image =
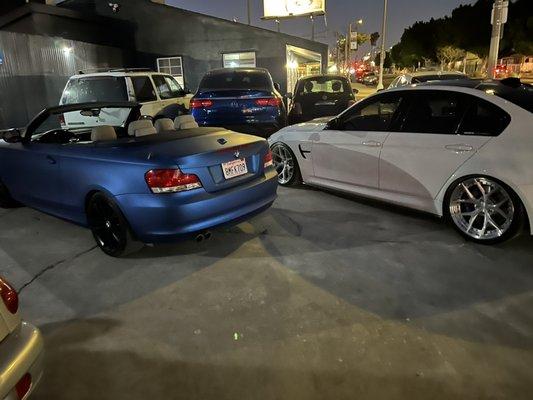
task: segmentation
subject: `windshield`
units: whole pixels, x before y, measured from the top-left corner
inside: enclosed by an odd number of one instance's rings
[[[119,102],[128,100],[125,78],[121,77],[102,76],[96,77],[87,77],[71,79],[68,83],[63,94],[61,101],[63,105],[92,102]]]
[[[200,90],[242,89],[271,90],[271,81],[267,73],[259,71],[229,71],[227,72],[211,74],[204,77],[200,84]]]

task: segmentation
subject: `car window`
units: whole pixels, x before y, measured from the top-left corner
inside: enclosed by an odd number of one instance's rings
[[[136,99],[139,102],[145,102],[154,101],[157,99],[152,82],[148,76],[132,76],[131,79],[133,86]]]
[[[89,102],[111,102],[128,101],[125,79],[122,77],[102,76],[100,77],[91,77],[77,78],[69,80],[62,97],[61,104],[73,104]]]
[[[200,90],[243,89],[271,90],[272,84],[267,73],[256,71],[229,71],[224,73],[218,73],[206,75],[202,80],[199,86]]]
[[[477,86],[477,89],[481,90],[488,94],[498,96],[528,111],[533,113],[533,86],[528,84],[521,84],[517,87],[511,87],[495,82],[491,83],[484,83]]]
[[[152,78],[154,81],[156,88],[161,99],[167,99],[176,98],[182,95],[182,90],[178,83],[173,78],[169,76],[157,75],[153,75]]]
[[[496,136],[502,133],[510,122],[511,118],[508,114],[497,106],[484,100],[473,98],[470,106],[461,124],[460,133],[466,135]]]
[[[444,91],[424,91],[414,93],[410,98],[409,106],[401,127],[401,131],[405,132],[420,133],[445,134],[456,134],[461,120],[465,113],[467,105],[464,97],[459,93]]]
[[[341,130],[364,131],[387,131],[390,127],[402,98],[400,94],[387,94],[380,96],[376,96],[366,101],[364,101],[354,106],[345,113],[340,116],[340,124]]]

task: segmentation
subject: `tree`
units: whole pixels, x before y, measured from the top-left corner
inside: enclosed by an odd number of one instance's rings
[[[438,47],[436,56],[439,61],[441,65],[441,70],[450,63],[460,60],[464,59],[466,52],[463,50],[453,46],[449,45],[446,46]]]

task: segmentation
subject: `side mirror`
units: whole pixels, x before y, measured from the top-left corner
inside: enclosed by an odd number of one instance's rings
[[[289,91],[286,95],[286,98],[289,99],[293,99],[293,94],[290,92]]]
[[[18,129],[14,128],[9,130],[1,131],[0,134],[0,138],[4,140],[5,142],[10,143],[17,143],[22,141],[22,132]]]
[[[279,92],[281,91],[281,87],[280,84],[276,82],[275,84],[274,82],[274,88]]]

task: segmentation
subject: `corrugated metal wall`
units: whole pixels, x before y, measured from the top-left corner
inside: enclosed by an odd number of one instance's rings
[[[68,77],[82,70],[92,70],[109,67],[120,67],[126,64],[126,56],[121,49],[58,38],[0,31],[0,50],[4,55],[3,63],[0,67],[0,128],[17,127],[23,126],[39,111],[47,106],[58,104],[63,89]]]

